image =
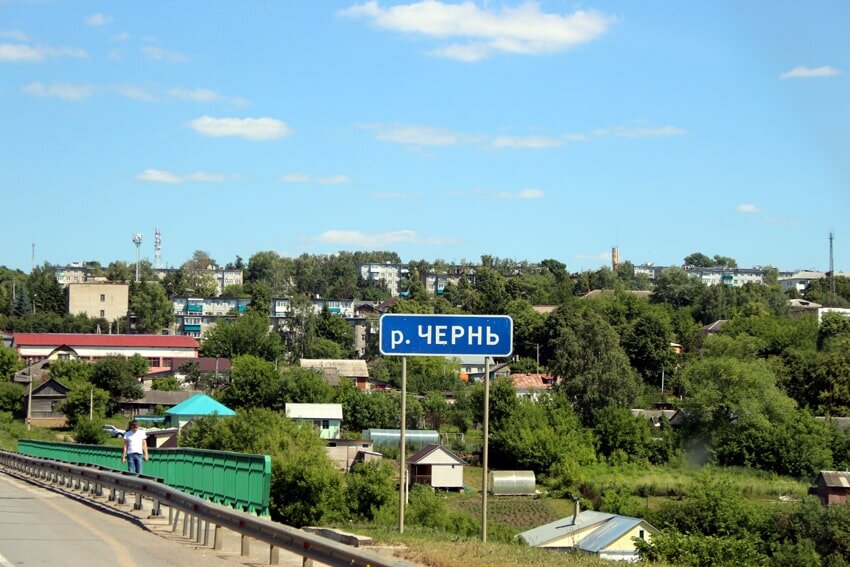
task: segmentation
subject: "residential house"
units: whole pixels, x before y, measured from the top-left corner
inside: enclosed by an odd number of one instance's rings
[[[32,402],[32,408],[29,414],[33,420],[42,419],[64,418],[66,416],[59,409],[60,405],[65,399],[69,388],[57,380],[51,378],[39,384],[33,383],[33,387],[31,396]],[[24,393],[24,412],[27,412],[27,406],[29,397],[28,393]]]
[[[641,417],[647,419],[654,428],[660,428],[663,421],[673,427],[679,427],[683,425],[685,420],[685,416],[680,410],[674,409],[631,409],[631,414],[636,417]]]
[[[643,519],[593,511],[581,511],[576,502],[576,510],[573,515],[545,524],[517,535],[530,546],[562,551],[578,551],[595,555],[607,560],[637,561],[639,558],[633,538],[648,540],[659,531]]]
[[[803,293],[810,284],[814,281],[828,277],[828,272],[813,271],[806,270],[790,273],[781,273],[778,282],[783,291],[795,290],[799,293]],[[845,273],[839,272],[834,274],[837,277],[850,277],[850,273]]]
[[[101,318],[114,323],[121,317],[126,317],[128,313],[129,286],[125,283],[115,283],[107,282],[101,283],[90,282],[86,283],[70,283],[66,285],[68,313],[72,315],[85,314],[92,318]]]
[[[194,396],[200,392],[182,390],[174,391],[152,390],[147,390],[142,398],[133,400],[124,399],[119,402],[119,408],[125,415],[134,416],[140,416],[151,415],[159,408],[172,408]]]
[[[243,270],[239,269],[234,269],[222,268],[211,265],[206,268],[216,282],[216,295],[220,296],[225,288],[232,285],[243,285]],[[158,280],[163,280],[169,274],[179,272],[180,268],[155,268],[154,273]]]
[[[339,439],[341,436],[341,424],[343,417],[342,405],[329,403],[324,404],[314,403],[287,403],[285,406],[285,415],[297,423],[305,423],[313,425],[321,439]]]
[[[535,401],[543,394],[549,391],[555,383],[554,377],[548,374],[536,373],[527,374],[521,373],[516,373],[509,375],[512,381],[518,397],[528,399]]]
[[[724,285],[730,287],[741,287],[747,283],[760,284],[764,282],[765,269],[757,267],[751,268],[702,267],[687,266],[683,268],[691,277],[699,279],[704,285]]]
[[[232,319],[246,312],[251,302],[251,298],[197,297],[176,296],[172,298],[173,312],[175,319],[173,334],[196,337],[202,337],[205,332],[223,319]]]
[[[842,504],[850,503],[850,472],[842,471],[821,471],[817,479],[815,488],[810,490],[818,495],[823,505]]]
[[[176,405],[164,413],[170,418],[170,426],[180,429],[184,427],[196,417],[212,415],[227,416],[234,416],[235,412],[209,396],[202,393],[196,393],[191,397]]]
[[[72,263],[66,266],[55,266],[54,271],[56,279],[60,286],[64,288],[71,283],[86,283],[94,272],[92,268],[86,266],[78,262]]]
[[[339,384],[342,377],[352,380],[358,389],[366,391],[373,390],[387,390],[390,384],[370,378],[366,361],[358,359],[300,359],[299,363],[302,368],[315,370],[321,373],[328,384],[335,386]]]
[[[21,357],[31,363],[44,360],[71,359],[94,361],[109,355],[117,355],[129,357],[137,354],[148,360],[151,373],[171,365],[173,358],[197,358],[199,347],[198,341],[191,337],[154,335],[119,335],[44,333],[14,333],[11,347],[16,349]]]
[[[408,485],[425,484],[433,488],[450,489],[455,489],[459,490],[463,488],[463,468],[466,463],[444,446],[436,444],[427,444],[407,458],[408,471]]]

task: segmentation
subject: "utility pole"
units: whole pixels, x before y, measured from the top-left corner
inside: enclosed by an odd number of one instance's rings
[[[31,430],[31,426],[32,414],[31,410],[32,402],[32,383],[33,379],[32,372],[32,359],[28,357],[27,361],[28,365],[28,373],[29,379],[27,408],[26,425],[27,431]]]

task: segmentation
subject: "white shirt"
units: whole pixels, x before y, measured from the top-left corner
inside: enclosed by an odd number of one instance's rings
[[[147,435],[142,429],[137,429],[135,432],[131,430],[127,431],[124,436],[125,441],[127,444],[127,454],[134,453],[144,454],[143,443],[146,439]]]

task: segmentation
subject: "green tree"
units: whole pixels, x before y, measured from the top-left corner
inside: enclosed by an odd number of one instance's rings
[[[212,297],[217,295],[218,288],[215,276],[210,269],[217,266],[215,260],[210,257],[208,253],[200,250],[196,250],[190,259],[185,262],[180,269],[183,282],[187,291],[190,290],[194,296],[207,297]]]
[[[712,259],[706,255],[700,252],[696,252],[686,256],[683,260],[683,265],[687,266],[700,267],[711,267],[715,265]]]
[[[105,418],[110,397],[110,393],[105,390],[95,387],[91,384],[83,383],[76,383],[70,388],[60,406],[60,410],[66,416],[68,425],[73,428],[80,422],[89,420],[90,411],[95,420],[101,421]]]
[[[205,333],[201,346],[201,355],[209,357],[234,358],[241,355],[249,354],[271,361],[277,360],[283,353],[282,342],[279,335],[270,331],[267,316],[254,312],[250,312],[231,320],[222,321]]]
[[[568,314],[561,312],[554,318],[553,335],[550,344],[553,354],[553,359],[547,362],[547,367],[559,380],[559,389],[568,399],[585,424],[593,423],[596,415],[603,407],[612,406],[629,408],[633,405],[640,389],[640,382],[621,347],[616,332],[600,316],[588,308],[581,313],[574,311]]]
[[[24,363],[16,350],[12,348],[0,345],[0,381],[11,380],[16,372],[24,367]]]
[[[636,319],[622,335],[622,346],[631,364],[640,374],[645,382],[654,386],[660,386],[662,374],[665,370],[669,372],[673,366],[673,355],[670,345],[672,341],[672,332],[669,318],[664,311],[654,310],[648,310]]]
[[[174,376],[165,377],[153,380],[151,387],[152,390],[163,391],[181,391],[182,389],[176,378]]]
[[[87,361],[71,359],[67,360],[60,360],[52,361],[49,369],[50,377],[67,386],[83,382],[87,383],[90,381],[94,367],[94,365]]]
[[[158,283],[148,283],[144,281],[138,284],[132,284],[130,291],[130,309],[136,318],[136,332],[158,334],[173,322],[173,307],[165,292],[164,288]]]
[[[65,313],[66,309],[65,295],[57,280],[54,268],[50,264],[46,263],[42,266],[36,267],[32,270],[28,278],[27,287],[35,310],[56,314],[61,316]]]
[[[113,409],[121,399],[135,400],[143,397],[143,391],[139,380],[147,371],[148,365],[145,359],[137,354],[129,358],[118,355],[108,355],[94,362],[91,377],[91,383],[98,388],[107,391],[110,399],[111,409]]]
[[[705,286],[698,280],[690,276],[683,270],[679,268],[665,268],[656,278],[655,286],[651,300],[657,303],[666,303],[676,308],[695,305],[705,290]]]
[[[244,408],[265,407],[279,410],[283,410],[284,401],[279,399],[277,395],[281,379],[273,363],[253,355],[241,355],[233,358],[230,373],[230,383],[222,395],[222,402],[226,405],[236,408]]]
[[[0,412],[9,412],[15,415],[20,415],[23,409],[23,398],[25,393],[25,389],[22,385],[11,382],[4,381],[0,383]]]
[[[272,475],[270,491],[270,509],[272,520],[296,527],[343,519],[347,516],[345,502],[345,478],[334,466],[325,452],[323,442],[309,426],[300,427],[281,414],[267,409],[238,411],[235,417],[221,418],[214,416],[199,419],[195,427],[183,434],[180,439],[181,446],[190,446],[207,449],[235,451],[270,455],[272,462]]]
[[[343,352],[344,356],[336,358],[350,358],[354,353],[354,345],[355,335],[354,328],[342,317],[331,314],[326,303],[315,322],[315,330],[317,337],[330,340],[338,344]]]
[[[347,478],[346,498],[349,509],[354,517],[368,521],[372,521],[379,509],[395,499],[396,489],[393,481],[394,469],[387,461],[370,461],[356,464]]]

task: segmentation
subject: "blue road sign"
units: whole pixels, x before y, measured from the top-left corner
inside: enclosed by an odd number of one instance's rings
[[[380,351],[382,355],[399,356],[434,356],[455,355],[508,356],[512,353],[513,333],[513,322],[510,316],[486,315],[438,315],[384,314],[380,320]]]

